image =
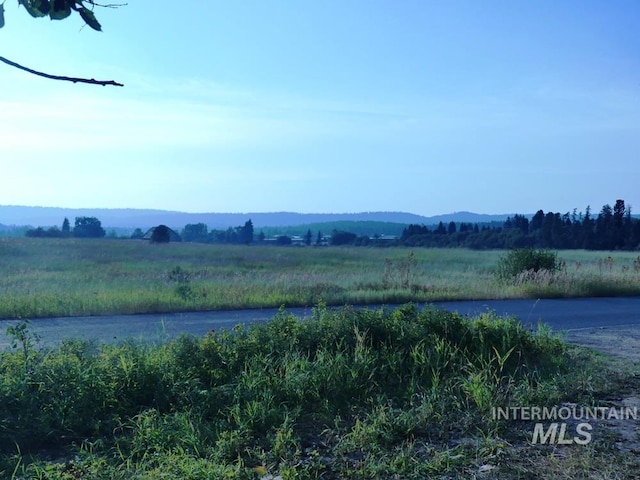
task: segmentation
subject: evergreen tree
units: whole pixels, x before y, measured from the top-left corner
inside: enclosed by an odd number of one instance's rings
[[[532,232],[537,231],[542,229],[544,225],[545,215],[543,210],[538,210],[534,216],[532,218],[530,224],[530,231]]]
[[[254,239],[254,229],[252,221],[248,220],[243,227],[241,227],[238,233],[238,239],[240,243],[249,244],[253,243]]]
[[[625,235],[624,229],[625,217],[626,209],[624,200],[618,199],[613,207],[612,230],[612,242],[614,248],[619,249],[623,247],[625,242],[624,233]]]
[[[595,229],[596,237],[596,248],[606,250],[612,250],[615,246],[615,239],[613,223],[613,210],[610,205],[606,204],[603,207],[596,221]]]
[[[631,215],[631,206],[627,206],[626,211],[625,218],[623,224],[623,233],[624,243],[622,248],[626,250],[633,250],[637,244],[634,240],[633,224],[634,222]],[[640,221],[637,222],[640,223]]]
[[[70,236],[71,232],[70,231],[70,223],[67,217],[65,217],[63,221],[62,228],[62,235],[66,237],[69,236]]]
[[[520,231],[523,235],[527,235],[529,232],[529,221],[524,215],[520,215],[516,214],[513,219],[513,228],[520,230]]]
[[[587,206],[584,216],[582,220],[582,248],[588,249],[592,249],[596,248],[595,233],[595,222],[591,216],[591,207]]]

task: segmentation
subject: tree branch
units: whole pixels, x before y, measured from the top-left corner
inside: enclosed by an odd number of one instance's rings
[[[36,71],[16,63],[9,60],[4,57],[0,56],[0,61],[14,67],[32,74],[44,77],[49,79],[67,81],[75,83],[84,83],[100,85],[104,86],[107,85],[119,86],[123,87],[124,85],[120,83],[116,82],[112,80],[106,81],[101,81],[93,79],[80,78],[63,76],[52,75],[45,73]]]

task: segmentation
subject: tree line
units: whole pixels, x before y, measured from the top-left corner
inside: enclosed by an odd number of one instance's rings
[[[397,243],[408,246],[443,247],[466,247],[476,249],[542,248],[547,249],[629,250],[640,249],[640,219],[632,217],[631,208],[626,206],[624,200],[617,200],[613,208],[608,204],[604,205],[596,217],[588,206],[585,212],[560,213],[538,210],[532,218],[517,214],[509,218],[500,226],[482,226],[452,222],[447,225],[441,223],[431,230],[423,225],[409,225],[403,232]]]
[[[636,250],[640,248],[640,219],[631,216],[631,208],[625,205],[624,200],[617,200],[613,207],[605,204],[597,215],[593,215],[589,206],[585,212],[559,213],[539,210],[530,218],[524,215],[517,214],[502,223],[495,222],[491,224],[441,222],[436,226],[429,227],[415,224],[408,225],[397,239],[384,239],[377,235],[372,237],[336,229],[327,237],[319,230],[316,235],[309,230],[294,242],[291,236],[282,235],[268,240],[262,231],[256,235],[252,221],[248,220],[241,226],[209,230],[205,223],[187,224],[177,237],[186,242],[226,244],[263,244],[288,245],[295,243],[309,245],[390,246],[428,247],[458,247],[476,249],[502,249],[525,248],[609,250]],[[29,229],[25,234],[30,237],[55,237],[101,238],[105,236],[105,231],[96,217],[76,217],[73,229],[66,217],[60,227]],[[168,227],[161,225],[156,237],[168,242]],[[146,235],[140,228],[130,238],[142,238]]]
[[[69,237],[86,238],[101,238],[105,236],[106,232],[102,226],[100,221],[95,217],[82,216],[76,217],[73,229],[72,230],[68,218],[64,218],[61,228],[55,226],[47,228],[39,227],[27,230],[25,233],[27,237],[42,238],[65,238]]]

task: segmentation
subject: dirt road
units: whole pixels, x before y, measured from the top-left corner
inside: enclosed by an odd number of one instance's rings
[[[553,330],[565,333],[567,341],[635,360],[640,360],[640,297],[612,298],[466,301],[462,302],[439,302],[435,306],[467,315],[476,315],[490,310],[498,315],[515,316],[529,328],[536,328],[539,321],[549,325]],[[44,345],[54,344],[65,338],[92,339],[101,342],[115,342],[129,338],[147,340],[162,340],[175,337],[183,333],[201,335],[212,329],[216,330],[230,328],[239,323],[245,324],[265,321],[277,314],[278,309],[257,309],[253,310],[202,312],[144,315],[122,315],[95,317],[79,317],[36,319],[30,321],[29,330],[40,336]],[[6,336],[6,327],[16,322],[15,320],[0,320],[0,348],[6,347],[10,340]],[[293,308],[286,311],[300,317],[309,317],[312,313],[311,308]],[[377,306],[362,308],[379,308]]]

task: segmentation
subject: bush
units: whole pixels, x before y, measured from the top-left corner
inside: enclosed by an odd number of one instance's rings
[[[474,319],[433,308],[421,310],[411,304],[392,310],[328,309],[322,304],[313,310],[313,319],[300,319],[282,310],[269,322],[208,333],[205,337],[186,336],[158,345],[129,341],[112,346],[71,340],[45,350],[36,350],[25,323],[8,332],[15,341],[15,351],[0,351],[0,476],[15,469],[15,478],[46,478],[27,473],[38,469],[52,480],[72,478],[157,478],[157,472],[187,469],[192,473],[177,471],[170,478],[256,478],[257,468],[281,472],[281,478],[321,478],[330,465],[330,478],[353,478],[351,462],[341,462],[357,454],[375,463],[377,458],[393,458],[393,465],[377,465],[376,478],[429,478],[452,469],[433,462],[431,450],[415,451],[407,464],[396,452],[405,451],[415,444],[448,446],[453,435],[464,439],[476,432],[499,432],[487,412],[492,405],[518,405],[542,391],[550,392],[549,382],[567,369],[568,357],[562,343],[548,332],[531,333],[516,319],[503,319],[488,313]],[[44,449],[45,453],[67,451],[69,462],[29,465],[21,459]],[[25,456],[11,462],[3,460],[17,450]],[[554,402],[560,398],[553,390],[541,401]],[[89,473],[93,467],[103,472],[99,477]],[[414,465],[425,465],[417,474]],[[52,473],[59,467],[65,475]]]
[[[558,260],[557,253],[539,249],[522,248],[513,250],[499,260],[498,267],[496,274],[500,280],[510,280],[522,273],[527,271],[536,272],[543,270],[551,272],[555,272],[560,270],[561,264]]]

